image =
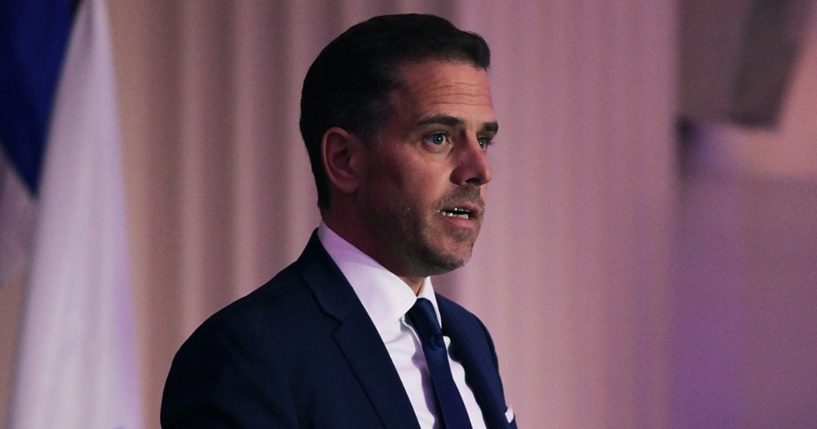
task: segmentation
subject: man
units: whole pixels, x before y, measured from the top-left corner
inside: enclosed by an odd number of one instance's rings
[[[516,428],[513,413],[506,405],[493,344],[481,321],[461,307],[434,292],[429,276],[459,268],[469,259],[483,219],[485,188],[492,175],[485,153],[498,129],[488,86],[489,47],[480,36],[458,30],[447,21],[430,15],[380,16],[354,26],[328,45],[311,66],[304,81],[301,106],[301,127],[318,189],[318,203],[323,221],[300,258],[265,285],[212,316],[184,344],[174,360],[164,392],[161,417],[164,428],[256,427],[373,428]]]

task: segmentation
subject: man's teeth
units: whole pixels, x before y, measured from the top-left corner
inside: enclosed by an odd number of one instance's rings
[[[447,217],[453,217],[465,219],[470,219],[472,213],[468,210],[460,208],[454,208],[452,209],[448,209],[440,210],[439,213]]]

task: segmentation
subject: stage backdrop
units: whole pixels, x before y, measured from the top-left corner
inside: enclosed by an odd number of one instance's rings
[[[670,0],[647,1],[555,0],[538,2],[452,1],[147,1],[109,3],[119,95],[140,376],[147,427],[156,427],[162,387],[173,355],[185,337],[213,311],[254,289],[296,257],[318,221],[313,182],[297,127],[299,94],[304,73],[322,46],[350,25],[376,14],[417,11],[437,13],[485,37],[493,49],[491,80],[501,131],[491,152],[495,175],[489,189],[487,222],[469,266],[438,281],[442,290],[479,314],[493,332],[508,395],[523,428],[652,428],[668,426],[668,319],[670,224],[675,202],[674,126],[677,94],[677,2]],[[14,313],[4,312],[4,336],[13,349]],[[12,309],[20,302],[19,285],[2,291]]]

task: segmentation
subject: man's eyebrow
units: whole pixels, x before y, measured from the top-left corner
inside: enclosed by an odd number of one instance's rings
[[[499,122],[494,121],[492,122],[488,122],[483,124],[480,130],[480,131],[484,132],[488,132],[497,133],[499,128],[498,123]]]
[[[421,120],[416,124],[419,126],[431,125],[436,124],[454,127],[463,125],[464,121],[460,118],[448,115],[435,115]],[[498,123],[495,121],[483,123],[479,130],[482,132],[491,132],[495,133],[498,132]]]
[[[431,125],[436,124],[448,126],[457,126],[461,125],[465,122],[460,118],[448,115],[435,115],[420,120],[417,125],[420,126]]]

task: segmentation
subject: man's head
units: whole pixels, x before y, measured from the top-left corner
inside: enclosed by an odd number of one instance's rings
[[[377,17],[352,28],[328,46],[311,67],[304,84],[301,125],[318,185],[322,215],[325,222],[345,239],[418,289],[423,277],[449,271],[462,265],[469,259],[483,219],[485,187],[491,176],[486,150],[497,130],[487,77],[488,47],[479,36],[460,31],[441,18],[418,15]]]
[[[308,153],[317,188],[319,209],[325,210],[330,202],[330,194],[320,154],[321,141],[325,131],[334,126],[343,128],[369,142],[373,141],[380,126],[391,113],[389,94],[401,84],[398,69],[400,65],[430,59],[464,62],[481,69],[488,69],[490,62],[490,51],[488,45],[479,35],[459,30],[445,19],[430,15],[408,14],[379,16],[353,26],[325,47],[311,66],[305,78],[302,91],[300,128]]]

